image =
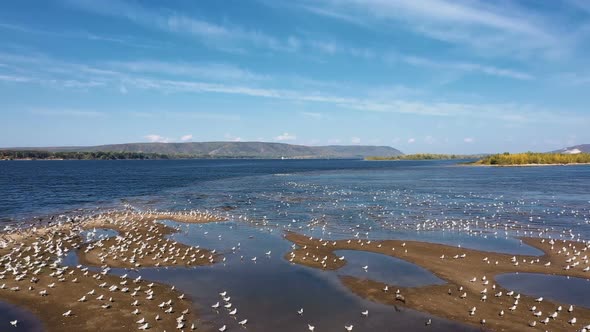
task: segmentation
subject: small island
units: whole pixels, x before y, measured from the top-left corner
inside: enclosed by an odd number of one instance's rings
[[[485,155],[471,155],[449,154],[438,154],[424,153],[415,154],[401,155],[383,157],[381,156],[374,156],[366,157],[365,160],[372,161],[385,161],[408,160],[445,160],[468,159],[476,159],[481,158]]]
[[[590,164],[590,153],[567,154],[559,153],[538,153],[530,152],[513,154],[507,153],[490,155],[471,163],[467,163],[467,165],[500,166],[531,166],[554,165],[569,165]]]

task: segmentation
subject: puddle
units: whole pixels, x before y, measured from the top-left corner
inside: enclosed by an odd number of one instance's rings
[[[381,254],[362,251],[350,250],[339,250],[334,252],[338,256],[344,256],[347,264],[336,272],[340,275],[346,275],[364,279],[368,279],[402,287],[414,287],[437,284],[444,284],[445,281],[437,277],[429,271],[421,267],[401,259]],[[363,267],[368,266],[366,272]]]
[[[541,274],[527,273],[503,274],[496,277],[496,282],[503,287],[509,289],[534,297],[542,297],[564,303],[590,308],[590,280],[581,278]]]
[[[0,331],[15,331],[38,332],[44,331],[42,323],[34,314],[23,308],[4,302],[0,301]],[[9,322],[17,320],[17,326],[15,327]]]

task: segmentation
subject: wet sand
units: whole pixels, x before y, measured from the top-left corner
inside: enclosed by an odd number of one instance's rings
[[[504,273],[526,272],[552,274],[586,278],[590,277],[590,273],[583,270],[589,265],[586,255],[587,247],[584,243],[558,240],[553,241],[534,238],[522,238],[523,242],[544,251],[544,255],[538,257],[492,253],[437,244],[413,241],[386,240],[382,241],[352,240],[325,241],[294,233],[287,233],[285,237],[299,247],[284,257],[295,263],[328,270],[336,270],[346,264],[346,258],[337,257],[333,252],[337,250],[358,250],[384,254],[402,259],[425,268],[448,283],[443,285],[416,287],[400,287],[389,285],[389,291],[384,292],[385,284],[375,281],[351,277],[341,277],[342,283],[355,294],[374,301],[399,306],[404,306],[434,315],[477,326],[485,319],[485,328],[498,331],[519,331],[530,329],[529,324],[535,322],[537,328],[552,330],[578,330],[590,323],[590,309],[576,307],[572,313],[568,313],[567,309],[570,305],[544,299],[541,303],[528,296],[520,295],[515,310],[510,310],[517,299],[517,294],[507,295],[508,291],[495,284],[495,276]],[[560,304],[563,310],[546,325],[541,321],[555,312]],[[539,317],[533,316],[532,306],[536,306],[536,312],[542,311]],[[573,327],[568,321],[575,316],[577,321]],[[470,310],[476,306],[474,314],[470,316]],[[581,262],[572,268],[576,261]],[[503,316],[499,315],[503,309]]]
[[[217,256],[214,252],[209,250],[190,246],[167,239],[166,236],[175,232],[174,228],[156,222],[156,220],[171,220],[183,223],[203,223],[223,221],[223,218],[209,214],[185,213],[157,213],[151,212],[142,214],[114,213],[95,217],[83,223],[82,228],[86,230],[91,230],[95,228],[104,229],[111,229],[118,232],[118,236],[85,244],[78,252],[80,262],[85,265],[96,266],[106,265],[110,267],[133,268],[175,266],[196,266],[213,264]]]
[[[26,308],[41,320],[48,331],[124,331],[135,330],[147,323],[150,330],[176,330],[179,324],[189,331],[193,323],[198,326],[197,316],[189,299],[169,286],[136,278],[121,277],[109,274],[110,267],[130,265],[129,259],[106,259],[100,262],[101,268],[90,269],[81,265],[75,267],[63,266],[63,259],[68,253],[87,249],[89,244],[84,244],[79,231],[95,227],[114,229],[121,233],[129,233],[123,238],[132,240],[134,235],[140,237],[138,247],[121,243],[105,243],[113,249],[133,250],[145,245],[158,243],[158,248],[165,248],[163,256],[141,266],[151,266],[159,262],[164,262],[165,256],[174,256],[165,265],[211,264],[211,253],[207,259],[180,259],[175,256],[196,253],[198,249],[173,243],[164,239],[174,229],[152,221],[156,219],[168,219],[183,222],[210,222],[222,220],[218,217],[212,217],[208,214],[184,214],[153,213],[145,214],[118,212],[88,218],[78,222],[69,222],[46,227],[2,234],[5,242],[0,250],[0,262],[3,268],[0,272],[0,297],[3,301]],[[87,261],[91,261],[90,255],[80,255]],[[143,262],[143,258],[137,258],[136,262]],[[141,255],[137,249],[136,256]],[[70,310],[70,315],[64,316]]]

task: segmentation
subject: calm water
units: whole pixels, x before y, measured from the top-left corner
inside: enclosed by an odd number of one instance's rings
[[[568,304],[590,308],[590,280],[586,279],[561,276],[529,273],[515,273],[513,274],[504,274],[496,277],[496,281],[503,287],[535,297],[542,297]]]
[[[228,215],[230,222],[202,225],[183,225],[167,222],[182,229],[173,238],[182,242],[221,251],[227,259],[225,263],[201,268],[144,269],[139,272],[143,277],[176,285],[193,298],[206,326],[217,328],[225,323],[231,328],[237,327],[237,322],[224,311],[213,310],[210,306],[219,300],[218,292],[228,290],[238,311],[238,319],[249,318],[249,328],[255,331],[302,331],[310,323],[320,330],[341,330],[345,324],[355,324],[355,331],[384,330],[391,331],[422,330],[428,315],[369,302],[350,294],[339,282],[338,275],[354,275],[402,285],[413,282],[420,284],[437,283],[437,279],[428,272],[405,262],[374,254],[345,252],[350,265],[338,271],[324,272],[291,264],[282,258],[290,249],[290,243],[282,238],[285,230],[292,230],[327,239],[355,238],[368,239],[415,239],[507,253],[540,254],[537,250],[521,244],[514,236],[543,233],[555,237],[590,239],[590,166],[519,168],[487,168],[454,166],[454,162],[442,161],[367,162],[356,160],[307,161],[303,160],[176,160],[169,161],[0,161],[0,218],[5,224],[25,222],[57,214],[86,212],[128,204],[138,209],[207,209]],[[443,320],[434,320],[438,330],[469,330],[462,326]],[[113,232],[98,230],[96,237],[114,236]],[[360,310],[370,310],[369,319],[360,317]],[[306,310],[303,318],[295,313],[301,306]],[[369,272],[362,271],[363,265],[369,265]],[[69,257],[69,264],[75,264],[75,257]]]

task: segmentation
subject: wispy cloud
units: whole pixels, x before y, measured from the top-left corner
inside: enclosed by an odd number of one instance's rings
[[[190,17],[180,13],[171,13],[167,11],[146,8],[134,3],[115,0],[106,0],[99,3],[86,0],[63,0],[68,6],[99,14],[123,18],[140,25],[151,28],[197,37],[199,41],[205,44],[219,47],[230,50],[236,47],[236,43],[245,43],[252,46],[262,47],[279,51],[294,51],[298,44],[291,38],[279,39],[256,30],[250,30],[233,25],[217,23],[194,17]]]
[[[421,97],[420,93],[403,93],[375,95],[373,87],[356,87],[353,93],[342,93],[330,84],[319,84],[320,91],[297,88],[277,88],[277,79],[271,77],[267,80],[255,81],[246,80],[242,81],[228,79],[219,81],[195,80],[189,77],[175,78],[163,78],[148,73],[118,70],[107,64],[96,66],[63,62],[44,57],[30,57],[19,55],[8,55],[0,53],[0,60],[4,63],[15,63],[26,68],[34,68],[30,76],[0,73],[0,79],[8,83],[21,84],[37,83],[42,84],[51,84],[65,88],[108,88],[118,92],[121,86],[137,90],[151,90],[162,93],[210,93],[235,95],[303,103],[318,103],[340,108],[368,112],[375,112],[447,117],[461,117],[495,119],[513,123],[518,122],[548,122],[571,123],[588,120],[588,116],[576,114],[565,116],[568,112],[562,110],[558,112],[536,105],[505,103],[474,103],[439,101],[415,97]],[[184,111],[167,112],[168,115],[220,120],[235,121],[241,120],[238,115]],[[51,78],[60,75],[60,79]],[[259,75],[253,72],[254,78]],[[241,75],[239,69],[236,75]],[[226,76],[232,77],[233,73]]]
[[[82,39],[90,41],[94,41],[112,43],[122,46],[145,48],[150,48],[161,47],[162,45],[153,42],[141,41],[129,36],[109,36],[92,33],[85,31],[53,31],[46,28],[38,28],[16,24],[0,23],[0,29],[28,34],[39,35],[49,37],[54,37],[64,39]]]
[[[118,70],[135,73],[152,74],[171,76],[194,77],[203,79],[220,80],[230,80],[249,81],[268,80],[269,76],[257,74],[247,70],[232,65],[220,63],[199,63],[177,62],[171,62],[148,60],[141,60],[141,61],[119,62],[109,62],[104,65],[114,70]]]
[[[44,109],[38,108],[40,109],[31,109],[30,112],[31,114],[45,116],[59,116],[78,117],[91,118],[104,117],[108,115],[103,112],[87,110],[69,109]]]
[[[516,5],[503,2],[473,1],[462,1],[433,0],[419,1],[397,0],[386,1],[380,0],[323,0],[319,1],[306,1],[299,7],[315,14],[337,19],[351,23],[372,26],[383,24],[402,26],[411,31],[428,37],[478,50],[483,49],[508,56],[516,51],[530,55],[540,51],[551,57],[566,52],[568,46],[555,28],[552,19],[526,11]]]
[[[435,60],[422,57],[405,55],[390,55],[387,59],[395,61],[402,61],[408,64],[416,66],[431,68],[443,69],[467,72],[481,73],[486,75],[511,78],[521,80],[529,80],[534,78],[534,76],[530,74],[515,70],[480,64],[467,62],[435,61]]]
[[[305,117],[317,120],[320,120],[324,118],[324,116],[322,113],[314,112],[301,112],[299,113]]]

